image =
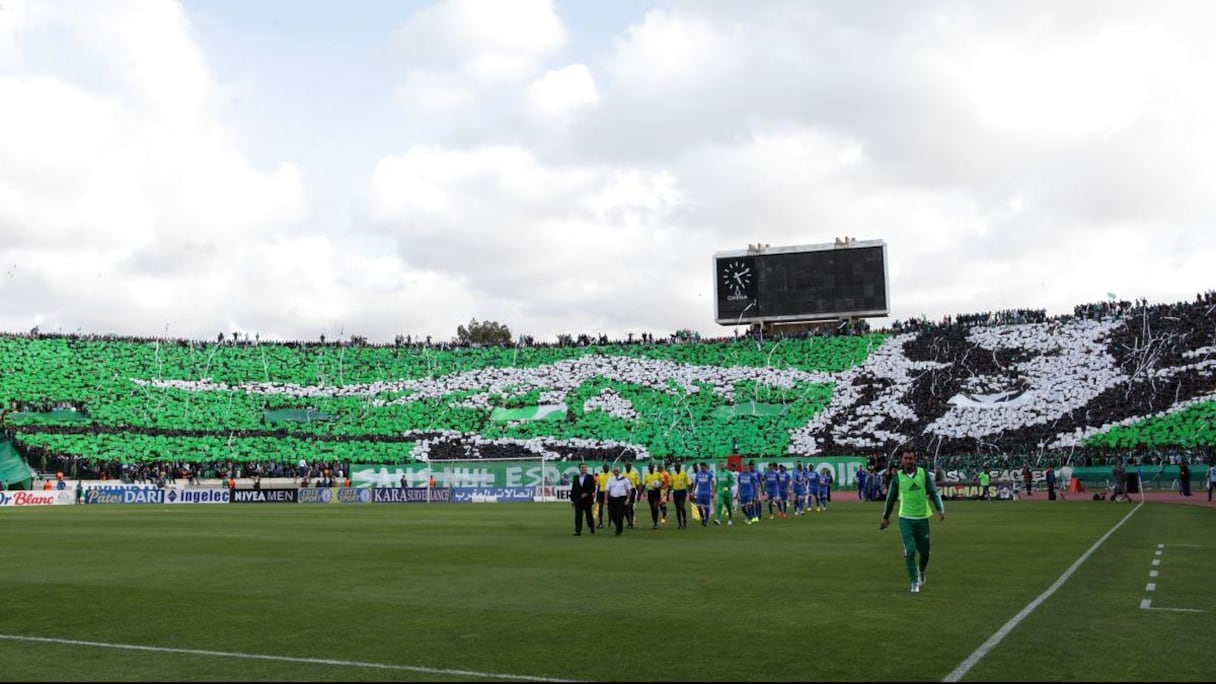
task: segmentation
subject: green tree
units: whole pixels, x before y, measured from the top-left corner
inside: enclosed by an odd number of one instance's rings
[[[473,317],[467,327],[462,325],[458,327],[454,343],[459,344],[500,345],[510,344],[512,340],[511,330],[506,325],[493,321],[479,322]]]

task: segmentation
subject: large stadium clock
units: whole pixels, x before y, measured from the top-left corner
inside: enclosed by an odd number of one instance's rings
[[[765,322],[793,322],[888,315],[889,310],[886,266],[886,243],[880,240],[860,241],[851,240],[846,243],[757,248],[715,254],[716,322],[725,325]]]

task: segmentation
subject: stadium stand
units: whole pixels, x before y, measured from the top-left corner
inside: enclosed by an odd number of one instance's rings
[[[970,470],[989,462],[1102,464],[1118,459],[1157,464],[1211,458],[1216,414],[1216,293],[1206,292],[1191,302],[1152,305],[1145,300],[1079,305],[1070,316],[1048,317],[1044,311],[1026,309],[952,316],[938,322],[904,321],[879,331],[842,327],[846,333],[701,341],[688,334],[614,342],[596,336],[562,336],[556,345],[525,343],[503,347],[458,347],[397,341],[384,346],[358,339],[324,343],[272,343],[219,337],[214,341],[81,335],[0,334],[0,416],[5,436],[30,464],[43,472],[80,472],[117,478],[250,471],[270,477],[295,476],[301,458],[316,468],[349,470],[350,463],[401,463],[416,460],[530,457],[565,459],[770,457],[780,455],[868,455],[878,466],[897,449],[909,445],[950,468]]]

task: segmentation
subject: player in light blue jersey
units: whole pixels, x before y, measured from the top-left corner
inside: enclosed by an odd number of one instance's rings
[[[754,461],[750,463],[751,467],[751,477],[754,484],[755,493],[755,497],[753,505],[753,522],[759,522],[763,514],[762,505],[763,495],[765,483],[763,474],[761,470],[757,468]]]
[[[757,489],[757,481],[754,477],[753,464],[744,464],[742,472],[738,473],[737,480],[737,497],[741,511],[748,525],[753,524],[758,517],[758,512],[754,511]]]
[[[815,511],[817,502],[820,474],[815,470],[813,465],[808,465],[807,472],[808,485],[807,508],[808,512]]]
[[[769,520],[773,519],[781,502],[781,493],[779,487],[778,473],[776,463],[770,463],[765,471],[763,479],[765,487],[765,492],[768,503]]]
[[[785,465],[781,464],[778,470],[778,486],[780,494],[780,498],[778,506],[779,511],[778,518],[785,518],[787,515],[787,503],[790,496],[792,478]]]
[[[820,512],[826,511],[827,506],[830,501],[830,490],[833,478],[829,467],[824,467],[819,472],[817,496]]]
[[[698,508],[702,526],[707,526],[712,513],[714,489],[714,476],[706,463],[702,462],[693,478],[694,503]]]
[[[798,516],[803,515],[806,506],[807,488],[807,472],[802,463],[798,461],[792,476],[794,515]]]

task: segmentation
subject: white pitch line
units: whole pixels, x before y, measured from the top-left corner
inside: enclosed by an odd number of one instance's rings
[[[1008,635],[1013,629],[1050,596],[1055,593],[1098,548],[1133,515],[1144,505],[1143,501],[1138,504],[1076,561],[1045,591],[1020,611],[970,655],[953,671],[944,678],[943,682],[957,682]]]
[[[1143,601],[1141,607],[1142,608],[1150,610],[1155,610],[1177,612],[1203,613],[1207,611],[1196,609],[1174,608],[1158,607],[1154,607],[1143,605]]]
[[[1152,561],[1152,565],[1155,566],[1159,566],[1160,564],[1160,559],[1155,559]]]
[[[574,680],[452,669],[448,669],[358,661],[254,654],[196,649],[160,647],[53,638],[0,634],[0,640],[31,642],[149,652],[223,657],[228,658],[353,667],[413,672],[427,674],[537,682],[569,682]]]
[[[1151,609],[1151,599],[1143,599],[1140,604],[1140,609]]]
[[[1154,578],[1158,577],[1159,573],[1157,570],[1151,570],[1149,574],[1150,578]]]
[[[1156,587],[1156,583],[1148,583],[1146,586],[1146,591],[1150,592],[1155,591]]]

